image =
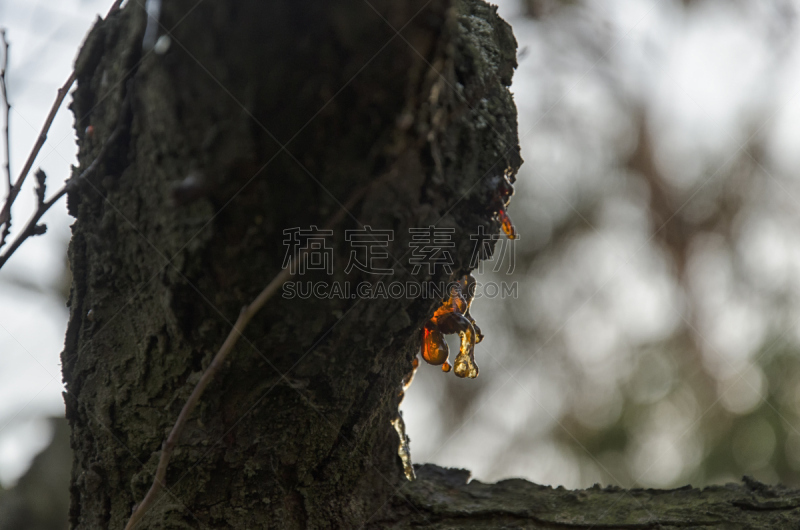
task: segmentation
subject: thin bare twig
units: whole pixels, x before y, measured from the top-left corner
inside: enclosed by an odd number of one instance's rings
[[[10,229],[11,219],[11,207],[16,199],[26,178],[29,173],[35,159],[47,138],[47,134],[55,117],[62,103],[75,80],[76,76],[74,71],[64,84],[58,91],[56,99],[53,104],[43,126],[35,144],[17,180],[11,187],[2,211],[0,211],[0,224],[4,225],[3,233],[0,237],[0,247],[4,243]]]
[[[10,167],[10,146],[9,125],[10,105],[7,92],[6,75],[8,64],[9,48],[9,44],[6,38],[6,33],[5,29],[0,29],[0,36],[2,37],[3,51],[3,58],[2,67],[0,67],[0,91],[4,105],[5,115],[4,123],[5,127],[4,131],[5,151],[5,168],[7,183],[10,191],[12,185]]]
[[[51,125],[63,101],[76,79],[76,74],[74,70],[59,90],[45,121],[36,142],[33,147],[17,180],[12,185],[10,171],[8,177],[9,191],[0,214],[0,248],[4,245],[10,232],[11,220],[11,209],[34,162],[45,142]],[[119,9],[123,0],[116,0],[107,13],[106,18]],[[8,128],[6,128],[6,139],[8,143]]]
[[[250,304],[243,307],[231,331],[198,382],[183,407],[167,439],[163,444],[156,472],[151,486],[144,499],[135,508],[124,530],[133,530],[155,501],[158,494],[165,486],[165,478],[169,461],[190,416],[196,407],[205,389],[221,368],[247,325],[253,317],[277,291],[282,285],[294,275],[291,261],[288,266],[278,273]],[[363,187],[355,192],[351,197],[325,225],[325,229],[334,227],[361,198],[369,187]],[[305,252],[301,251],[298,255],[293,257],[293,261],[301,259]]]

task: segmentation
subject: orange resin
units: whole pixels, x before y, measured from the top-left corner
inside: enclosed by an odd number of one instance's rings
[[[484,337],[469,313],[471,298],[470,288],[475,281],[470,275],[466,275],[452,288],[448,299],[435,311],[433,316],[424,326],[422,332],[422,356],[429,364],[442,365],[443,372],[449,372],[452,368],[448,360],[450,351],[443,335],[452,334],[459,334],[461,338],[460,350],[454,365],[456,375],[460,377],[476,378],[478,374],[478,368],[474,361],[474,345]]]
[[[503,232],[507,235],[509,239],[515,239],[518,237],[514,226],[510,218],[504,209],[500,209],[497,214],[500,221]]]
[[[425,361],[433,365],[445,364],[449,356],[449,348],[442,333],[429,323],[423,329],[422,354]]]

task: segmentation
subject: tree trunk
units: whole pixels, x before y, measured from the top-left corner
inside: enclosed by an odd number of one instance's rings
[[[508,89],[515,63],[515,43],[509,27],[481,0],[206,2],[175,0],[163,3],[155,52],[141,49],[147,18],[141,1],[130,0],[124,9],[94,26],[77,60],[78,87],[73,101],[82,167],[92,162],[115,126],[124,130],[100,162],[102,169],[70,191],[69,210],[76,218],[69,254],[74,280],[70,301],[71,314],[63,358],[67,413],[75,456],[70,517],[73,528],[121,528],[151,484],[162,444],[196,382],[227,335],[239,313],[285,265],[284,229],[322,226],[346,203],[347,214],[329,239],[333,249],[333,274],[311,270],[297,280],[335,282],[451,281],[468,273],[475,232],[497,233],[496,187],[504,172],[515,173],[520,164],[515,107]],[[465,473],[425,466],[416,482],[406,481],[394,422],[422,329],[438,302],[426,297],[294,297],[274,297],[249,325],[225,368],[207,389],[170,463],[166,489],[141,524],[149,528],[340,528],[429,525],[441,528],[484,527],[569,527],[597,516],[601,525],[651,528],[687,500],[717,493],[570,492],[545,489],[522,481],[465,485]],[[351,254],[343,230],[368,227],[395,231],[388,249],[394,274],[379,278],[357,270],[343,272]],[[453,229],[452,269],[411,275],[408,229],[432,225]],[[739,504],[737,510],[769,510],[769,516],[793,514],[794,500],[779,505],[769,501]],[[710,520],[707,504],[688,504],[683,512],[697,511],[698,525]]]
[[[76,218],[69,255],[74,277],[69,328],[63,358],[67,411],[75,454],[70,520],[76,528],[121,528],[150,485],[162,443],[197,380],[228,333],[239,312],[283,267],[285,228],[320,226],[360,189],[367,189],[332,236],[334,274],[307,273],[301,281],[374,281],[358,270],[343,274],[350,253],[342,230],[366,227],[395,230],[389,251],[396,272],[385,281],[409,281],[409,228],[433,225],[455,229],[452,274],[438,267],[433,280],[455,279],[467,271],[477,225],[494,234],[500,229],[491,212],[492,188],[506,169],[519,167],[515,107],[508,89],[515,64],[515,42],[509,28],[488,5],[475,1],[210,2],[164,1],[159,34],[172,38],[168,51],[145,52],[141,45],[147,18],[137,0],[93,28],[77,60],[78,84],[73,103],[82,166],[89,164],[120,120],[125,131],[102,161],[103,168],[69,195],[69,210]],[[273,298],[249,325],[225,369],[208,388],[171,461],[165,491],[144,522],[144,527],[347,528],[360,526],[381,509],[405,478],[395,428],[404,377],[410,374],[421,328],[437,301],[421,298],[327,299]]]

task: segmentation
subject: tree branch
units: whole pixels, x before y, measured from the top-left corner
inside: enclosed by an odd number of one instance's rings
[[[503,480],[495,484],[486,484],[476,480],[468,483],[470,472],[459,469],[447,469],[429,464],[416,467],[418,479],[401,487],[402,498],[396,497],[394,503],[366,524],[365,528],[431,528],[498,527],[542,529],[570,528],[575,529],[603,528],[624,529],[713,528],[748,528],[753,529],[796,528],[800,518],[800,491],[780,486],[768,486],[746,476],[743,484],[729,484],[698,489],[687,486],[673,490],[634,489],[628,490],[611,486],[603,488],[596,486],[583,490],[570,490],[539,485],[520,479]],[[415,508],[409,509],[408,501]]]
[[[48,200],[44,201],[46,174],[40,169],[36,171],[37,184],[35,189],[37,196],[37,209],[20,234],[16,237],[11,245],[0,256],[0,269],[10,257],[20,246],[24,241],[30,237],[46,233],[46,225],[37,224],[43,215],[66,193],[80,181],[92,174],[97,168],[101,160],[105,155],[109,146],[116,140],[121,132],[121,124],[119,124],[107,139],[97,156],[89,166],[76,177],[70,179]]]
[[[10,105],[8,99],[6,79],[6,73],[8,64],[9,44],[6,38],[6,34],[5,29],[0,29],[0,33],[4,50],[2,67],[0,69],[0,94],[2,97],[5,113],[4,125],[5,125],[4,133],[5,149],[5,168],[7,183],[10,191],[12,185],[10,167],[10,146],[9,125]]]
[[[0,226],[2,230],[0,234],[0,249],[4,245],[10,232],[11,220],[11,209],[36,159],[47,138],[47,134],[60,107],[76,78],[76,72],[73,70],[69,77],[58,91],[56,98],[52,105],[36,141],[17,180],[12,184],[8,159],[10,155],[7,155],[6,161],[8,176],[9,191],[4,204],[0,213]],[[2,75],[2,86],[4,99],[6,103],[6,148],[8,153],[9,138],[8,123],[8,111],[10,107],[7,102],[5,87],[5,67],[7,63],[7,56],[8,46],[5,40],[5,34],[3,31],[3,41],[6,45]],[[106,18],[119,9],[122,0],[116,0],[107,13]],[[0,268],[5,261],[1,260]],[[39,208],[36,213],[39,214]]]
[[[64,84],[58,91],[57,96],[44,123],[36,142],[28,157],[22,170],[17,180],[10,188],[6,201],[0,214],[0,223],[3,227],[2,235],[0,235],[0,248],[4,243],[10,231],[11,221],[11,208],[17,197],[32,166],[34,161],[47,138],[47,134],[58,111],[65,97],[75,80],[76,76],[74,71]]]

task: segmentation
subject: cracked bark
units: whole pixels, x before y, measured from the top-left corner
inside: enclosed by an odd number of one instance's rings
[[[227,334],[238,313],[282,267],[284,228],[322,225],[357,188],[370,188],[334,235],[334,277],[311,273],[302,280],[366,282],[368,275],[342,272],[349,255],[342,230],[368,226],[396,231],[389,252],[397,261],[391,281],[454,279],[467,271],[477,226],[497,233],[490,206],[497,177],[520,166],[515,109],[508,87],[516,62],[513,34],[492,8],[478,0],[295,2],[223,2],[180,0],[164,3],[160,21],[173,42],[165,54],[141,51],[146,18],[142,1],[130,0],[122,11],[94,25],[76,61],[78,85],[73,102],[81,166],[88,165],[121,118],[125,126],[96,173],[69,193],[68,206],[76,221],[69,253],[74,282],[70,299],[71,316],[62,358],[74,461],[70,518],[73,528],[121,528],[150,485],[162,443],[202,371]],[[696,505],[698,525],[709,519],[699,499],[730,505],[732,490],[676,493],[548,490],[522,481],[464,485],[464,474],[422,467],[418,482],[405,482],[393,424],[420,330],[436,305],[435,299],[273,299],[251,322],[222,373],[209,387],[181,439],[167,474],[168,487],[141,527],[334,528],[430,525],[441,527],[550,527],[578,525],[608,509],[600,525],[655,524],[650,511],[670,522]],[[408,269],[408,228],[432,225],[454,229],[453,273],[412,277]],[[791,517],[794,494],[775,490],[788,503],[765,513]],[[740,488],[742,506],[771,506],[753,502],[754,492]],[[181,187],[177,206],[175,188],[191,174],[196,185]],[[131,108],[120,114],[126,97]],[[91,123],[92,138],[82,133]]]

